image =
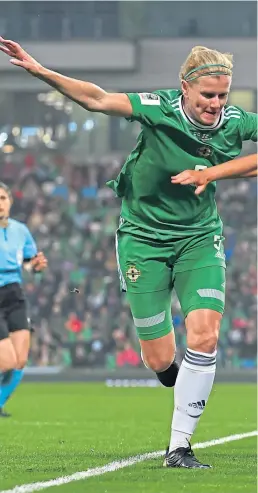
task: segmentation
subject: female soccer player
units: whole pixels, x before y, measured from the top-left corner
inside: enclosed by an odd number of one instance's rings
[[[198,46],[194,47],[179,71],[181,90],[159,90],[152,93],[109,93],[94,84],[69,78],[45,68],[14,42],[0,38],[1,50],[11,58],[11,63],[26,69],[28,73],[44,81],[89,111],[121,116],[141,123],[142,129],[135,148],[131,153],[116,180],[108,184],[122,200],[121,218],[117,236],[117,257],[122,289],[126,291],[140,343],[144,364],[155,372],[162,384],[169,387],[175,386],[175,403],[169,448],[164,463],[166,467],[209,468],[198,461],[191,450],[190,440],[208,400],[215,376],[217,344],[225,300],[225,258],[223,246],[222,223],[216,208],[214,179],[225,172],[225,164],[219,165],[238,158],[244,140],[257,140],[257,115],[227,104],[232,78],[233,61],[231,55]],[[187,333],[187,350],[179,371],[175,359],[175,341],[171,316],[171,291],[176,290],[185,318]],[[252,176],[257,166],[252,155],[248,160],[240,159],[235,162],[227,176]],[[184,186],[186,177],[190,181]]]
[[[26,268],[38,272],[43,271],[47,266],[47,260],[42,252],[37,253],[36,245],[27,227],[22,223],[10,218],[10,210],[12,203],[12,198],[11,191],[4,183],[0,182],[0,370],[2,373],[0,377],[0,417],[7,417],[10,415],[4,412],[3,407],[7,400],[11,395],[21,380],[23,375],[23,369],[26,364],[28,356],[30,344],[30,321],[27,312],[25,298],[21,287],[22,279],[22,268],[25,263]]]

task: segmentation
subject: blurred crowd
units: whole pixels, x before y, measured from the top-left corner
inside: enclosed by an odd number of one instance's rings
[[[43,250],[48,258],[49,268],[43,276],[37,274],[34,279],[25,273],[25,289],[29,304],[30,313],[35,329],[30,357],[30,366],[61,365],[79,367],[104,367],[110,369],[120,367],[137,367],[142,365],[135,331],[125,295],[120,293],[116,262],[114,234],[118,223],[120,203],[111,190],[105,186],[106,181],[116,175],[121,166],[121,159],[107,158],[101,162],[74,164],[71,158],[58,155],[13,155],[3,156],[0,161],[1,180],[10,185],[15,199],[11,216],[26,223],[37,242],[39,250]],[[218,355],[218,365],[223,368],[255,366],[257,337],[256,324],[257,288],[256,233],[256,219],[257,185],[256,180],[228,180],[219,184],[217,194],[218,207],[224,222],[225,245],[228,264],[226,310],[223,320]],[[185,350],[186,339],[184,323],[178,300],[174,294],[172,311],[178,347],[178,357],[182,357]]]

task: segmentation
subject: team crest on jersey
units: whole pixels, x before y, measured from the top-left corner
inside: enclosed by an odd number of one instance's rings
[[[139,93],[139,95],[141,102],[142,105],[160,105],[160,96],[156,94],[150,93]]]
[[[16,258],[17,260],[18,265],[21,266],[23,262],[23,254],[22,250],[18,249],[20,250],[17,250]]]
[[[130,265],[126,273],[126,277],[132,282],[136,282],[139,277],[140,277],[141,273],[135,266],[136,265]]]
[[[211,156],[212,153],[212,149],[209,147],[203,146],[197,149],[197,154],[202,157],[207,157]]]

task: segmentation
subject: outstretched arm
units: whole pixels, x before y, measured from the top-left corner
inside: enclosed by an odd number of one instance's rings
[[[253,154],[247,156],[230,161],[206,170],[210,181],[214,181],[229,178],[235,178],[233,177],[239,178],[251,176],[257,176],[257,154]]]
[[[10,62],[25,69],[30,74],[42,80],[54,88],[58,91],[74,101],[87,110],[94,112],[101,112],[107,114],[128,117],[132,115],[132,107],[129,99],[125,93],[108,93],[103,89],[92,83],[70,78],[56,72],[50,70],[44,67],[24,50],[18,43],[0,37],[0,50],[11,58]]]
[[[247,172],[248,173],[244,173],[238,176],[238,175],[231,177],[232,178],[246,178],[257,177],[257,169],[255,169],[255,170]]]
[[[192,170],[186,170],[175,176],[171,177],[171,183],[176,184],[187,185],[192,184],[196,185],[195,195],[198,195],[204,191],[209,182],[231,178],[245,178],[257,176],[257,154],[253,154],[248,156],[236,159],[213,167],[198,171]]]

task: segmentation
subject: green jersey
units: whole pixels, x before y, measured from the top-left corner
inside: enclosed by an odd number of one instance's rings
[[[130,154],[116,180],[107,183],[122,200],[121,217],[133,227],[142,228],[142,233],[148,236],[159,238],[187,237],[196,234],[222,229],[222,224],[218,214],[215,199],[216,183],[210,183],[203,194],[196,196],[194,186],[171,185],[171,176],[188,169],[195,170],[207,168],[234,159],[241,153],[243,140],[257,140],[257,114],[246,112],[239,107],[226,105],[222,111],[219,120],[212,126],[204,126],[192,120],[185,114],[182,104],[182,92],[178,90],[160,90],[153,93],[128,93],[132,108],[132,115],[129,120],[141,122],[142,129],[134,149]]]

